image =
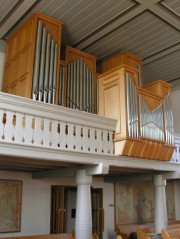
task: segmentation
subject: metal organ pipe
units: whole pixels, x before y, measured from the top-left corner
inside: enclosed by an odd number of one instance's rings
[[[55,98],[56,84],[57,68],[57,64],[58,50],[58,46],[59,45],[55,44],[54,54],[54,58],[53,71],[53,90],[52,94],[53,92],[52,96],[52,100],[51,104],[52,103],[54,104],[55,102]]]
[[[68,64],[68,75],[67,80],[68,78],[67,86],[68,84],[67,91],[67,106],[71,108],[78,109],[85,111],[94,113],[94,75],[85,63],[82,58],[79,58],[79,59],[72,61]]]
[[[127,112],[127,116],[128,132],[128,136],[131,137],[137,138],[138,136],[138,117],[137,104],[136,97],[137,95],[136,86],[133,82],[129,74],[127,73],[125,74],[126,88],[126,98]]]
[[[51,103],[52,102],[52,98],[53,84],[53,73],[54,65],[53,67],[54,61],[54,47],[55,43],[54,45],[54,40],[51,41],[50,56],[50,62],[49,77],[49,88],[48,99],[48,103]]]
[[[44,83],[44,102],[47,102],[47,98],[48,94],[47,94],[49,86],[48,82],[49,76],[49,70],[50,54],[50,35],[48,32],[47,37],[46,52],[45,66],[45,70]]]
[[[33,99],[50,103],[55,103],[55,98],[56,80],[57,76],[58,48],[58,44],[55,44],[54,40],[53,40],[45,27],[43,27],[43,23],[40,21],[38,22],[37,31],[36,44],[35,57],[35,61],[33,77]]]
[[[45,60],[45,56],[46,44],[47,32],[46,28],[43,28],[42,42],[41,47],[41,51],[40,66],[39,81],[39,90],[38,94],[39,93],[38,97],[39,101],[42,101],[42,97],[44,88],[44,72]]]
[[[37,98],[38,90],[39,72],[40,56],[41,47],[42,31],[42,23],[40,20],[38,23],[37,32],[36,45],[35,56],[35,60],[33,76],[33,99],[36,100]]]
[[[64,81],[65,71],[63,66],[60,66],[59,79],[59,105],[62,105],[63,107],[64,103]]]

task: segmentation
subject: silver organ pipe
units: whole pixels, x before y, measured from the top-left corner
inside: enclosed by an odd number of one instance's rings
[[[164,139],[163,118],[162,104],[161,106],[161,104],[157,106],[154,110],[149,109],[149,108],[140,95],[139,97],[140,115],[140,122],[141,136],[143,137],[150,138],[163,141]]]
[[[40,21],[38,22],[37,33],[36,45],[35,56],[34,70],[33,75],[33,99],[36,100],[38,95],[38,89],[39,73],[40,57],[41,46],[42,32],[42,22]]]
[[[52,98],[53,84],[53,73],[54,65],[53,67],[54,61],[54,49],[55,43],[54,45],[54,40],[51,41],[50,56],[50,61],[49,76],[49,86],[48,99],[48,103],[51,103],[52,102]]]
[[[72,86],[73,91],[73,95],[72,99],[73,105],[73,109],[76,109],[76,94],[77,80],[76,74],[77,70],[77,61],[73,61],[73,88]]]
[[[138,138],[138,117],[137,100],[136,101],[137,94],[136,87],[131,78],[129,74],[127,73],[125,74],[126,84],[126,96],[127,114],[128,132],[128,136],[131,137]]]
[[[57,76],[58,52],[58,46],[51,37],[48,31],[44,26],[43,28],[43,23],[40,21],[38,22],[37,31],[36,41],[35,60],[33,78],[33,90],[32,95],[33,99],[50,103],[55,103],[56,80]]]
[[[57,64],[58,50],[58,46],[59,45],[55,44],[54,53],[54,57],[53,72],[53,90],[52,94],[53,92],[52,97],[52,102],[54,105],[55,101],[55,98],[56,84],[57,68]]]
[[[67,106],[71,108],[78,109],[80,110],[89,112],[94,113],[94,81],[95,77],[82,58],[69,62],[67,66],[68,77],[67,78]]]
[[[166,143],[170,145],[173,145],[174,144],[173,127],[174,129],[173,122],[173,118],[171,106],[170,101],[170,95],[169,93],[164,97],[163,102],[164,111],[165,119],[165,123],[166,139]]]
[[[38,97],[39,99],[37,100],[42,101],[43,92],[44,86],[44,74],[45,58],[46,42],[47,36],[47,32],[46,28],[43,28],[42,40],[41,51],[40,66],[39,81],[39,90],[38,94],[39,92]]]
[[[60,66],[59,73],[59,93],[58,91],[59,99],[58,104],[64,106],[64,93],[65,91],[64,86],[65,72],[65,68],[64,66]]]
[[[50,54],[50,34],[48,33],[47,37],[46,52],[45,66],[45,70],[44,83],[44,102],[47,102],[48,98],[47,100],[48,93],[47,95],[49,86],[48,82],[49,78],[49,70]]]
[[[80,61],[79,76],[80,77],[79,82],[79,105],[80,105],[79,107],[81,108],[79,108],[82,112],[83,108],[83,85],[84,83],[82,75],[83,77],[83,61],[81,57],[79,60]]]

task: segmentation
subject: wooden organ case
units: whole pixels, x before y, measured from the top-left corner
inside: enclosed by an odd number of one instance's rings
[[[118,119],[116,131],[114,135],[115,149],[115,154],[126,156],[159,160],[170,160],[174,150],[173,122],[170,98],[170,85],[162,81],[157,81],[145,86],[141,87],[142,83],[140,70],[141,68],[141,59],[127,52],[123,52],[122,54],[119,54],[106,60],[99,64],[98,68],[101,72],[101,74],[98,78],[99,84],[99,113],[100,115]]]
[[[44,15],[40,13],[35,13],[21,26],[13,34],[7,41],[7,47],[4,71],[2,91],[13,94],[29,98],[33,98],[41,101],[52,103],[57,100],[58,97],[56,93],[58,90],[58,83],[57,79],[59,66],[58,61],[60,58],[61,34],[61,30],[62,24],[61,22]]]

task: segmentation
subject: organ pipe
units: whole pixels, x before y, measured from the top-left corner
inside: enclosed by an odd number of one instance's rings
[[[68,78],[67,85],[67,106],[71,108],[78,109],[89,112],[94,113],[94,75],[85,63],[82,58],[79,58],[79,59],[69,62],[67,68],[68,75],[67,80]]]
[[[39,72],[40,56],[41,43],[42,33],[42,22],[40,21],[38,22],[37,35],[36,43],[35,60],[34,66],[33,81],[33,99],[35,99],[36,100],[38,92],[38,82]]]
[[[38,23],[36,41],[35,60],[33,78],[33,99],[36,100],[42,101],[54,104],[55,103],[56,81],[57,75],[58,49],[58,45],[51,36],[47,29],[44,26],[43,28],[43,24],[40,20]]]

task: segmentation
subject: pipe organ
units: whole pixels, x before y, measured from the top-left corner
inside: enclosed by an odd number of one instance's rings
[[[57,80],[59,64],[58,65],[58,60],[60,57],[61,31],[62,24],[61,22],[44,15],[40,13],[35,13],[21,26],[18,29],[7,41],[7,49],[5,63],[3,82],[2,90],[5,92],[22,96],[45,102],[51,103],[55,103],[58,99],[58,94],[57,94],[59,85]]]
[[[98,63],[97,68],[100,74],[97,82],[96,63],[96,57],[71,47],[67,46],[63,52],[64,60],[60,60],[61,36],[62,23],[49,17],[45,16],[40,13],[35,13],[8,39],[6,55],[2,90],[8,93],[30,98],[47,103],[56,104],[91,113],[98,113],[103,116],[118,119],[118,123],[114,135],[115,154],[136,157],[161,160],[170,160],[174,150],[173,121],[170,99],[170,85],[160,80],[147,85],[143,85],[141,74],[142,63],[141,58],[128,52],[123,52]]]
[[[139,72],[141,63],[139,58],[133,57],[132,62],[131,60],[127,66],[128,57],[133,55],[126,53],[122,53],[124,58],[119,54],[120,59],[118,64],[117,55],[114,60],[113,57],[102,62],[102,67],[100,64],[99,68],[104,72],[98,77],[99,85],[99,114],[105,116],[118,119],[117,127],[114,136],[115,154],[120,155],[152,159],[161,160],[170,160],[172,156],[174,149],[173,121],[170,98],[170,85],[160,80],[147,85],[141,86],[142,81]],[[104,64],[109,70],[107,71],[103,68]]]

